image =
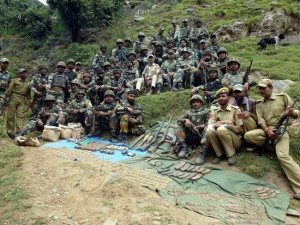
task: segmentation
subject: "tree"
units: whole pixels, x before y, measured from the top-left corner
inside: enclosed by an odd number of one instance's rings
[[[124,1],[125,0],[46,0],[51,9],[58,11],[62,20],[71,33],[73,43],[74,42],[80,42],[81,40],[80,31],[82,28],[95,27],[108,23],[111,21],[114,15],[121,7]]]

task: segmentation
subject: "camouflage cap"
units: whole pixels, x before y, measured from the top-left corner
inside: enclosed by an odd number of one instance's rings
[[[144,36],[145,38],[145,36],[144,32],[139,32],[138,35],[138,37],[140,37]]]
[[[261,80],[260,80],[257,86],[258,87],[266,87],[270,85],[272,85],[272,80],[270,79],[263,79]]]
[[[75,60],[73,59],[68,59],[67,62],[67,64],[71,63],[75,64]]]
[[[46,69],[48,70],[47,66],[43,64],[42,64],[38,66],[38,70],[45,69]]]
[[[133,52],[129,52],[127,55],[128,58],[130,55],[135,55],[133,56],[137,57],[135,52],[131,51]]]
[[[79,95],[77,94],[82,94],[86,95],[85,91],[83,89],[79,89],[78,91],[77,89],[75,96]]]
[[[211,72],[218,72],[218,67],[214,66],[210,66],[212,67],[209,67],[207,71],[208,71],[209,75]]]
[[[152,58],[156,57],[152,54],[150,54],[146,57],[149,58],[153,57]]]
[[[224,53],[228,54],[227,50],[223,47],[221,47],[218,49],[217,56],[219,56],[222,52],[226,52]]]
[[[227,66],[229,67],[231,63],[237,63],[240,68],[240,63],[238,58],[232,57],[234,58],[232,58],[227,62]]]
[[[104,70],[101,68],[97,68],[95,71],[96,75],[97,74],[103,73],[104,75]]]
[[[233,91],[242,91],[240,92],[244,91],[244,86],[241,84],[237,84],[233,86]]]
[[[148,47],[145,45],[141,45],[140,50],[140,51],[144,50],[148,50]]]
[[[76,78],[71,81],[71,85],[74,84],[78,85],[79,87],[81,83],[79,79]]]
[[[165,30],[166,29],[162,26],[158,29],[161,31]]]
[[[66,66],[65,62],[61,61],[59,61],[56,66],[57,67],[62,67],[66,68]]]
[[[168,54],[175,54],[175,51],[171,49],[169,51],[168,49]]]
[[[174,43],[174,40],[170,39],[168,39],[167,41],[166,39],[166,44],[170,43]]]
[[[116,44],[121,43],[123,43],[123,40],[121,39],[117,39],[116,42]]]
[[[52,95],[47,94],[44,100],[47,101],[56,101],[56,98]]]
[[[84,73],[83,75],[83,79],[85,77],[90,77],[91,79],[92,75],[89,73]]]
[[[101,45],[100,48],[101,49],[105,48],[106,50],[107,48],[107,46],[105,45]]]
[[[202,103],[203,105],[204,103],[204,101],[201,95],[196,94],[194,95],[189,99],[189,103],[192,104],[192,101],[196,100],[200,100]]]
[[[185,52],[190,54],[191,52],[189,48],[185,47],[184,47],[181,52],[181,54],[185,53]]]
[[[123,41],[128,42],[132,42],[130,38],[127,38]]]
[[[113,70],[113,74],[122,74],[122,70],[120,68],[116,68]]]
[[[203,55],[211,55],[212,54],[211,50],[205,50],[203,53]]]
[[[112,90],[108,90],[104,93],[104,97],[108,96],[112,96],[115,97],[115,95],[113,91]]]
[[[19,71],[19,73],[27,72],[28,71],[24,68],[20,68]]]
[[[220,88],[216,93],[215,95],[216,99],[220,94],[227,94],[228,96],[229,92],[229,89],[226,87],[222,87],[224,88]]]
[[[180,38],[179,45],[182,41],[183,42],[189,43],[187,39],[186,38],[182,38],[181,40]]]
[[[135,90],[129,90],[125,93],[128,95],[131,95],[129,94],[137,96],[137,91]]]
[[[211,34],[210,37],[211,38],[215,38],[218,37],[214,34]]]
[[[0,61],[0,63],[4,63],[5,62],[9,63],[9,60],[6,58],[1,58]]]
[[[158,41],[155,43],[155,47],[158,46],[164,46],[161,44],[163,43]]]
[[[104,67],[107,66],[111,66],[110,62],[106,61],[106,63],[105,61],[103,65]]]
[[[202,43],[206,43],[206,42],[203,38],[202,41],[201,39],[199,43],[201,44]]]
[[[82,65],[82,63],[78,61],[78,62],[75,63],[75,65]]]
[[[201,23],[202,25],[202,21],[199,19],[198,18],[195,22],[197,25],[197,23]]]

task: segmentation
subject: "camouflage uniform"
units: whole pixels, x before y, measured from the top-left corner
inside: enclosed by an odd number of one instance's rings
[[[117,78],[110,79],[108,83],[107,82],[107,87],[112,90],[113,90],[115,94],[119,99],[125,93],[126,81],[120,76],[121,77]],[[122,70],[117,69],[113,70],[113,74],[119,73],[119,74],[123,73],[120,71]],[[119,89],[116,89],[117,88]]]
[[[187,38],[185,39],[189,38],[191,32],[191,28],[188,26],[184,26],[183,24],[183,28],[182,26],[179,33],[179,39],[183,38]],[[186,19],[185,18],[183,21],[184,23],[188,21]]]
[[[131,39],[127,38],[123,41],[125,41],[125,46],[123,47],[125,51],[126,55],[126,56],[131,52],[133,52],[133,47]],[[126,42],[130,42],[130,46],[126,46]]]
[[[91,90],[91,91],[95,97],[95,103],[96,105],[103,101],[104,100],[104,96],[105,90],[106,92],[108,88],[107,83],[109,82],[109,78],[105,76],[103,78],[98,76],[97,74],[100,73],[105,72],[102,70],[97,71],[96,69],[96,75],[92,78],[94,83],[95,84]]]
[[[199,47],[199,43],[200,41],[205,39],[208,38],[208,30],[205,28],[201,27],[202,25],[201,21],[196,21],[196,27],[192,29],[189,38],[192,42],[193,40],[194,46],[194,48],[198,49]]]
[[[229,60],[228,56],[227,58],[228,53],[226,49],[222,47],[220,47],[217,53],[218,59],[216,62],[216,63],[218,67],[221,72],[222,75],[226,74],[227,68],[227,63]],[[226,55],[227,56],[223,59],[220,59],[220,55],[221,53],[225,53]]]
[[[92,67],[94,70],[98,68],[98,69],[103,68],[104,65],[102,65],[106,62],[109,62],[110,61],[109,59],[109,55],[105,52],[106,53],[100,52],[95,55],[92,63]],[[106,46],[101,46],[100,49],[104,48],[108,49],[107,48]]]
[[[7,90],[11,81],[11,76],[8,71],[2,71],[0,67],[0,116],[2,115],[3,105],[6,100],[5,99],[5,93]],[[5,62],[9,63],[8,59],[4,58],[2,58],[0,62],[0,63],[4,63]]]
[[[146,41],[145,40],[141,41],[139,40],[135,42],[133,46],[134,53],[135,52],[138,56],[138,58],[141,50],[142,45],[143,46],[146,46],[147,49],[147,45],[148,45]],[[145,37],[145,34],[143,32],[139,32],[138,37]]]
[[[170,86],[172,82],[173,84],[173,79],[174,75],[176,72],[176,67],[177,63],[176,60],[172,59],[174,60],[168,60],[164,61],[162,65],[161,66],[162,73],[164,74],[164,80],[165,78],[166,80],[169,84]],[[174,54],[174,52],[175,51],[171,50],[169,52]],[[168,78],[167,80],[166,78]]]
[[[156,45],[158,42],[162,44],[162,46],[164,46],[165,48],[166,44],[167,38],[161,33],[160,32],[163,32],[165,29],[162,27],[160,27],[159,31],[159,34],[158,34],[154,36],[153,37],[151,43],[151,44]]]
[[[163,46],[161,42],[157,42],[154,49],[151,54],[153,54],[155,57],[155,63],[159,65],[160,67],[162,63],[163,54],[164,56],[164,51]],[[158,46],[162,47],[159,50]]]
[[[175,134],[177,138],[181,145],[181,150],[178,156],[179,158],[183,158],[186,156],[187,152],[187,145],[203,144],[204,138],[202,141],[198,134],[197,133],[191,129],[190,129],[185,126],[186,120],[190,120],[191,123],[196,127],[201,125],[205,125],[206,127],[208,120],[210,111],[206,108],[203,105],[198,109],[194,109],[192,108],[187,111],[184,115],[179,118],[177,122],[178,126],[176,129]],[[189,101],[192,106],[192,101],[198,100],[202,102],[202,105],[204,104],[204,102],[201,96],[199,95],[193,95],[190,99]],[[198,130],[200,134],[202,134],[204,130],[204,128],[194,128]]]
[[[91,91],[95,85],[95,84],[92,79],[92,76],[89,74],[85,73],[83,77],[83,78],[87,77],[86,76],[90,78],[90,80],[89,81],[85,81],[85,79],[83,79],[83,81],[81,87],[81,88],[85,90],[86,94],[86,97],[90,100],[91,100],[92,104],[93,102],[94,104],[95,98],[94,92]]]
[[[121,65],[125,64],[126,60],[126,56],[127,56],[125,48],[123,47],[119,48],[117,47],[112,50],[112,54],[111,54],[113,58],[118,59],[121,64]],[[117,43],[115,44],[122,43],[124,42],[120,39],[119,39],[115,42]]]
[[[243,80],[245,75],[245,73],[240,71],[241,70],[233,71],[227,70],[229,71],[225,74],[223,79],[222,80],[222,85],[226,87],[232,88],[234,85],[239,84],[244,84]],[[236,62],[240,66],[238,59],[232,58],[227,62],[227,66],[229,69],[229,64],[233,62]]]

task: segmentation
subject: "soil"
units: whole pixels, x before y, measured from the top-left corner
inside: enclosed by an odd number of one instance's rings
[[[20,220],[20,224],[31,224],[35,222],[37,218],[43,218],[47,224],[86,224],[90,225],[103,224],[117,224],[112,222],[116,220],[118,225],[192,225],[207,224],[211,225],[224,224],[216,219],[203,216],[199,214],[176,206],[171,203],[164,200],[155,192],[155,189],[164,187],[168,181],[164,178],[157,176],[157,182],[152,184],[147,188],[137,180],[132,179],[134,174],[145,178],[150,172],[137,170],[130,168],[125,165],[113,163],[98,158],[89,151],[48,148],[38,148],[22,147],[23,154],[22,167],[22,185],[30,195],[26,202],[31,208],[27,209],[25,213],[18,215]],[[280,187],[292,194],[292,191],[286,179],[276,174],[270,173],[267,177],[267,181],[273,181]],[[289,217],[286,224],[300,224],[300,219],[296,219]],[[226,167],[226,164],[220,164]]]

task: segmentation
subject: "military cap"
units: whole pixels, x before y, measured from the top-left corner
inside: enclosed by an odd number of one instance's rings
[[[115,97],[115,95],[113,91],[112,90],[108,90],[104,93],[104,97],[108,96],[112,96]]]
[[[90,77],[93,76],[89,73],[85,73],[84,72],[83,77]]]
[[[138,35],[138,37],[143,36],[145,36],[144,32],[139,32]]]
[[[43,100],[48,101],[56,101],[56,98],[52,95],[48,95],[50,94],[46,95],[45,99]]]
[[[163,46],[161,42],[157,41],[155,44],[155,48],[157,46]]]
[[[221,47],[218,49],[217,56],[219,56],[222,52],[226,52],[224,53],[228,54],[227,50],[223,47]]]
[[[202,24],[201,20],[199,19],[198,18],[195,22],[197,25],[197,23],[201,23]]]
[[[141,47],[140,51],[144,50],[148,50],[147,46],[145,45],[141,45]]]
[[[211,38],[215,38],[218,37],[214,34],[211,34],[210,37]]]
[[[100,48],[101,49],[105,48],[106,50],[107,48],[107,46],[105,45],[101,45]]]
[[[81,62],[80,63],[79,61],[74,64],[76,65],[82,65]]]
[[[111,66],[110,62],[106,61],[107,62],[104,62],[103,66]]]
[[[71,82],[71,86],[73,84],[77,84],[79,87],[81,83],[80,80],[75,78],[75,80],[74,78]]]
[[[132,42],[130,38],[126,38],[125,41],[126,42],[127,41]]]
[[[127,95],[131,95],[130,94],[137,96],[137,91],[135,90],[130,90],[126,92]]]
[[[165,30],[165,29],[162,25],[159,29],[160,31]]]
[[[181,38],[183,39],[180,39],[179,43],[183,42],[183,41],[187,43],[188,43],[188,40],[185,38]]]
[[[191,53],[189,48],[186,47],[185,46],[181,52],[182,55],[184,52],[186,52],[190,54]]]
[[[215,72],[213,71],[218,72],[218,68],[215,66],[210,66],[207,71],[209,72],[207,73]]]
[[[152,54],[149,54],[147,57],[147,58],[154,57],[152,58],[156,57]]]
[[[120,75],[122,72],[120,68],[116,68],[114,69],[113,70],[113,74],[119,73]]]
[[[166,40],[166,44],[170,43],[174,43],[175,42],[171,39],[167,39],[169,40]]]
[[[239,68],[240,66],[239,59],[237,58],[233,58],[235,57],[231,58],[227,63],[228,68],[230,64],[234,62],[238,64]]]
[[[270,79],[263,79],[261,80],[260,80],[257,86],[258,87],[267,87],[268,85],[272,85],[272,80]]]
[[[116,44],[119,43],[123,43],[123,40],[121,39],[117,39]]]
[[[184,22],[188,22],[188,20],[189,19],[185,18],[181,21]]]
[[[134,55],[136,58],[136,53],[132,51],[133,52],[129,52],[127,55],[128,58],[130,55]]]
[[[76,92],[75,96],[77,96],[77,94],[82,94],[86,95],[85,91],[82,89],[78,89]]]
[[[240,92],[244,91],[244,86],[241,84],[237,84],[233,86],[233,91],[242,91]]]
[[[42,64],[38,66],[38,70],[40,70],[44,68],[48,70],[47,66],[43,64]]]
[[[9,60],[6,58],[1,58],[0,61],[2,63],[6,62],[9,63]]]
[[[201,43],[205,43],[207,42],[203,39],[201,40],[200,41],[200,45]]]
[[[104,73],[104,70],[101,68],[99,68],[95,70],[96,75],[97,74]]]
[[[203,55],[211,55],[212,54],[211,50],[205,50],[203,53]]]
[[[175,54],[174,50],[170,49],[169,51],[168,49],[168,54]]]
[[[228,96],[229,92],[229,89],[226,87],[222,87],[224,88],[221,88],[216,92],[215,97],[217,97],[221,94],[227,94]]]
[[[191,104],[193,100],[199,100],[203,103],[201,104],[204,104],[204,101],[201,95],[196,94],[194,95],[189,99],[189,103]]]
[[[75,60],[73,59],[68,59],[67,62],[67,64],[72,63],[76,64],[75,63]]]
[[[56,67],[66,67],[66,66],[65,62],[61,61],[57,63]]]
[[[19,73],[27,72],[25,68],[20,68],[19,71]]]

